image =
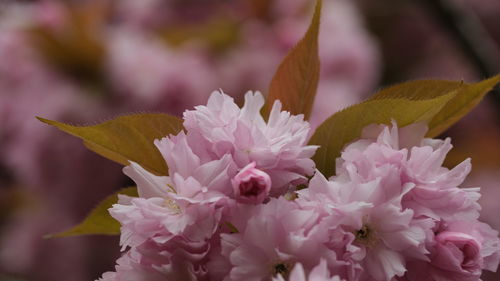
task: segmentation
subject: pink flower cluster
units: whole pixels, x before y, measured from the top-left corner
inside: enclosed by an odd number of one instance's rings
[[[126,252],[117,262],[116,271],[103,274],[101,281],[209,280],[240,281],[464,281],[480,280],[482,269],[495,271],[500,260],[500,242],[497,232],[479,221],[478,188],[458,188],[470,170],[469,159],[450,170],[441,165],[451,147],[450,140],[425,139],[426,126],[418,124],[399,129],[395,126],[369,126],[364,131],[361,139],[348,145],[337,160],[332,159],[332,165],[336,165],[336,175],[328,179],[318,171],[314,171],[314,163],[311,159],[317,147],[306,145],[310,127],[301,115],[295,116],[281,110],[280,101],[275,102],[267,122],[259,113],[265,101],[260,93],[246,93],[244,106],[240,109],[231,98],[222,93],[214,92],[206,105],[184,113],[185,132],[155,141],[169,168],[169,176],[155,176],[134,162],[123,170],[137,183],[140,198],[121,196],[119,202],[110,209],[111,215],[121,223],[121,245]]]
[[[207,89],[223,88],[240,102],[246,89],[256,89],[268,87],[277,66],[289,50],[298,42],[310,23],[315,3],[309,0],[280,1],[216,0],[139,0],[110,1],[104,0],[67,1],[51,0],[29,1],[0,1],[0,171],[0,186],[27,194],[26,208],[17,208],[7,214],[0,239],[0,273],[43,281],[57,280],[62,275],[71,277],[71,281],[86,281],[102,270],[95,266],[113,262],[106,255],[113,255],[114,249],[97,240],[76,243],[72,240],[41,240],[41,236],[66,229],[77,223],[103,197],[122,186],[124,178],[118,166],[86,150],[79,141],[54,130],[49,130],[33,117],[38,116],[73,124],[86,124],[133,112],[163,112],[180,116],[183,110],[207,102]],[[330,0],[324,2],[320,35],[321,78],[312,123],[317,125],[336,110],[358,101],[376,86],[380,66],[378,46],[366,29],[356,3],[348,0]],[[80,63],[87,52],[88,38],[104,51],[94,58],[97,64]],[[99,248],[105,262],[90,263],[92,248]],[[53,254],[55,246],[64,250],[72,259]],[[261,12],[254,11],[253,5],[268,7]],[[31,206],[35,206],[37,215],[33,215]],[[88,186],[93,186],[94,192],[88,192]],[[80,35],[83,30],[90,38]],[[80,48],[87,49],[82,56]]]

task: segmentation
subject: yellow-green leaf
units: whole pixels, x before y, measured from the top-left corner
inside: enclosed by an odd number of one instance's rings
[[[385,88],[380,91],[371,97],[370,96],[370,100],[376,99],[397,98],[410,99],[412,100],[419,99],[417,100],[433,98],[450,93],[452,91],[458,90],[465,87],[465,83],[461,81],[432,80],[417,80],[415,81],[410,81],[399,84]]]
[[[449,100],[455,96],[456,90],[450,93],[427,99],[412,99],[397,98],[393,99],[387,98],[384,99],[380,98],[366,101],[347,108],[341,111],[336,113],[320,125],[310,140],[310,144],[317,145],[321,145],[313,158],[318,169],[327,177],[335,174],[335,159],[340,156],[340,153],[344,146],[359,137],[363,128],[370,124],[374,123],[379,124],[383,123],[388,124],[394,119],[399,126],[403,126],[418,122],[427,122],[433,118],[443,107]]]
[[[123,165],[128,165],[130,160],[135,162],[152,172],[158,175],[168,175],[166,163],[154,144],[154,140],[164,137],[170,134],[178,134],[182,129],[182,120],[176,117],[165,114],[138,114],[134,115],[122,116],[112,120],[99,124],[91,126],[74,126],[37,117],[40,121],[56,127],[65,132],[80,138],[84,140],[84,144],[91,150],[107,158],[117,162]]]
[[[265,108],[267,116],[275,100],[280,100],[283,105],[283,110],[289,111],[293,114],[303,114],[307,120],[310,115],[316,92],[319,79],[320,64],[318,52],[318,39],[322,1],[318,0],[316,6],[312,21],[304,37],[298,43],[288,54],[279,66],[271,82]]]
[[[474,83],[468,84],[461,81],[428,80],[412,81],[396,85],[385,89],[374,95],[371,99],[399,98],[412,99],[424,99],[437,97],[448,93],[455,90],[457,93],[429,123],[429,131],[426,136],[433,137],[437,136],[463,117],[475,107],[489,91],[491,91],[500,81],[500,74],[489,79]]]
[[[136,187],[129,187],[107,197],[99,203],[99,205],[91,211],[84,221],[68,230],[55,234],[47,235],[46,238],[53,238],[73,236],[97,234],[106,235],[116,235],[120,234],[120,226],[119,222],[112,218],[108,211],[109,208],[118,201],[118,194],[119,194],[137,197],[138,196]]]
[[[476,83],[466,84],[459,90],[454,98],[450,100],[440,112],[433,118],[429,124],[429,131],[426,136],[433,137],[437,136],[463,117],[476,106],[477,106],[484,96],[493,89],[496,85],[500,83],[500,75],[497,75],[489,79]]]

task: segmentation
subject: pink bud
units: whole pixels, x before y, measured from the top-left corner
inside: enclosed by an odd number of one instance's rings
[[[445,231],[436,236],[436,253],[433,262],[434,266],[441,268],[445,270],[464,277],[469,276],[479,276],[481,272],[482,262],[481,249],[481,245],[475,237],[461,232]]]
[[[271,186],[271,181],[270,176],[266,173],[260,170],[255,168],[256,164],[253,162],[246,166],[232,179],[232,183],[235,196],[238,202],[252,204],[257,204],[261,203],[268,197]]]

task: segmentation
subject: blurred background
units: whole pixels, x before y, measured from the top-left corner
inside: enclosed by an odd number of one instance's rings
[[[107,195],[131,182],[121,173],[121,167],[86,150],[80,141],[38,122],[35,116],[77,124],[94,124],[122,114],[145,112],[165,112],[181,116],[183,110],[205,102],[213,90],[221,89],[240,102],[246,90],[261,90],[264,94],[280,61],[305,32],[311,17],[314,0],[140,0],[22,1],[0,0],[0,281],[80,281],[93,280],[114,267],[114,261],[119,255],[118,237],[77,237],[54,239],[41,239],[44,235],[64,230],[82,220],[92,207]],[[407,80],[433,78],[476,81],[500,72],[500,0],[324,0],[320,39],[321,79],[311,122],[315,127],[334,112],[367,97],[382,87]],[[452,136],[455,147],[446,163],[451,167],[469,157],[473,158],[473,171],[465,187],[483,186],[483,219],[500,230],[500,91],[496,91],[467,117],[442,136]],[[486,274],[483,281],[500,280],[500,275]]]

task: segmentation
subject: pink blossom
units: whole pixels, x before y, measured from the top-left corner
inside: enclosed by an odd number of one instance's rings
[[[61,32],[65,25],[68,21],[70,14],[67,9],[63,4],[56,1],[41,1],[35,8],[35,16],[37,19],[38,24],[56,31]]]
[[[260,114],[260,110],[264,104],[264,99],[260,93],[246,93],[245,98],[245,104],[241,109],[235,104],[233,99],[226,95],[219,92],[214,92],[209,99],[207,106],[198,106],[191,110],[184,113],[184,125],[188,132],[188,138],[197,141],[197,155],[203,155],[217,159],[229,153],[238,167],[242,168],[255,161],[256,168],[265,172],[269,175],[273,184],[270,193],[272,197],[282,194],[292,186],[306,182],[305,176],[313,173],[314,164],[311,158],[317,147],[306,145],[309,131],[309,124],[303,120],[303,115],[292,116],[289,112],[281,111],[281,103],[277,100],[273,106],[267,123]]]
[[[223,155],[219,158],[211,158],[206,156],[201,153],[197,153],[200,146],[196,141],[189,138],[189,136],[182,132],[175,136],[166,137],[160,140],[156,140],[155,143],[165,159],[169,169],[169,175],[168,180],[170,185],[174,191],[171,195],[193,203],[207,200],[213,202],[221,199],[233,197],[233,192],[231,180],[237,173],[237,169],[230,154]]]
[[[453,222],[448,222],[446,226],[446,231],[458,232],[466,234],[475,238],[481,245],[480,255],[483,261],[482,264],[482,268],[491,271],[496,271],[500,260],[500,240],[498,237],[498,231],[493,229],[487,224],[480,222],[476,220],[471,221],[465,220],[461,220]]]
[[[141,198],[128,198],[129,204],[116,204],[109,210],[111,215],[121,223],[121,244],[124,248],[128,246],[133,247],[138,246],[150,238],[153,238],[164,243],[178,235],[188,237],[195,240],[209,239],[215,231],[220,219],[220,212],[215,209],[213,205],[200,205],[182,204],[183,202],[175,201],[169,198],[164,198],[154,197],[149,199]]]
[[[194,250],[189,253],[183,248],[179,248],[175,242],[167,245],[158,244],[150,240],[137,247],[130,249],[122,257],[117,260],[116,272],[108,272],[104,273],[102,278],[96,281],[149,281],[172,280],[202,280],[206,273],[206,269],[199,265],[198,261],[204,257],[204,253],[210,248],[204,247]]]
[[[286,112],[280,112],[280,104],[276,102],[270,117],[269,125],[265,123],[259,112],[264,100],[261,95],[248,94],[245,106],[240,110],[229,97],[216,93],[210,99],[207,107],[200,106],[194,111],[185,113],[187,135],[184,132],[155,141],[169,168],[169,176],[156,176],[147,171],[139,165],[133,162],[123,170],[138,183],[139,194],[146,198],[122,198],[122,202],[113,206],[109,211],[122,225],[121,243],[123,247],[129,247],[133,250],[145,243],[155,243],[163,247],[171,247],[171,241],[182,240],[177,247],[186,248],[189,254],[194,244],[210,245],[208,242],[217,230],[223,213],[231,214],[230,210],[223,210],[227,205],[234,205],[231,198],[250,203],[259,203],[266,199],[271,189],[272,176],[267,172],[274,172],[275,178],[281,171],[273,169],[278,163],[296,173],[286,171],[294,178],[304,178],[306,169],[311,169],[312,162],[310,158],[316,147],[305,146],[308,129],[308,122],[303,122],[301,116],[291,116]],[[215,123],[211,131],[206,131],[207,123]],[[238,173],[235,167],[248,162]],[[251,147],[260,144],[263,152]],[[257,150],[257,154],[251,155],[247,151]],[[263,153],[274,153],[275,159]],[[219,113],[224,116],[204,116]],[[200,128],[196,123],[199,119],[202,123]],[[313,211],[303,211],[313,216]],[[295,206],[291,201],[285,203]],[[208,140],[201,132],[209,136]],[[258,164],[267,170],[261,170]],[[305,168],[301,171],[297,166]],[[268,139],[263,138],[267,133]],[[235,126],[233,131],[231,125]]]
[[[157,25],[163,21],[172,17],[174,12],[170,6],[169,8],[170,1],[147,0],[138,2],[139,1],[127,1],[122,2],[117,8],[117,12],[120,16],[126,25],[149,26],[153,26]]]
[[[257,204],[261,203],[268,197],[269,191],[271,187],[271,180],[269,176],[264,172],[255,168],[255,162],[252,162],[242,169],[232,180],[233,188],[236,199],[240,202],[245,203]]]
[[[498,241],[497,234],[484,224],[477,222],[479,206],[477,202],[479,196],[478,189],[466,189],[458,187],[470,170],[470,164],[468,160],[450,170],[442,166],[445,156],[451,148],[450,140],[423,139],[427,127],[418,124],[399,129],[393,123],[392,128],[387,126],[369,126],[363,132],[363,138],[347,146],[337,164],[337,175],[328,182],[318,174],[311,180],[309,190],[303,192],[306,199],[315,199],[321,197],[315,193],[322,193],[332,198],[330,205],[339,208],[338,204],[359,201],[373,204],[362,210],[368,213],[363,214],[363,232],[358,231],[356,236],[373,233],[379,242],[368,247],[366,257],[362,263],[370,278],[377,280],[389,280],[394,276],[415,281],[458,280],[477,280],[481,272],[483,259],[488,261],[488,268],[496,269],[498,262]],[[482,247],[488,248],[487,254],[482,254]],[[465,269],[460,266],[465,259],[467,264]],[[390,226],[387,222],[386,217],[391,217]],[[342,192],[343,185],[349,188]],[[483,239],[485,235],[490,239]]]
[[[130,165],[124,168],[124,172],[134,180],[138,186],[139,195],[142,197],[168,197],[193,203],[202,202],[214,202],[231,197],[233,193],[231,179],[238,173],[230,155],[224,155],[219,159],[212,160],[207,158],[200,158],[192,149],[185,134],[182,132],[176,136],[166,137],[160,140],[154,142],[164,157],[169,168],[169,176],[157,176],[149,172],[137,164],[132,162]]]
[[[393,169],[402,184],[411,184],[415,185],[402,199],[403,208],[412,208],[417,216],[421,215],[438,220],[442,218],[447,220],[468,217],[477,219],[479,207],[477,201],[480,197],[477,188],[457,188],[463,181],[470,170],[470,161],[466,160],[451,170],[442,166],[445,156],[452,146],[449,139],[444,140],[425,139],[424,135],[427,130],[426,126],[422,124],[417,124],[398,129],[394,122],[392,127],[371,125],[363,130],[362,138],[346,147],[344,151],[337,170],[337,174],[348,174],[350,179],[362,182],[372,180],[378,177],[388,169]]]
[[[297,205],[293,202],[281,198],[271,200],[268,204],[255,206],[253,214],[244,228],[238,229],[238,233],[221,234],[222,254],[229,262],[227,280],[267,280],[279,274],[289,274],[294,265],[299,262],[308,270],[317,265],[320,257],[332,260],[336,259],[333,252],[329,252],[323,244],[327,238],[324,228],[317,225],[317,214],[310,210],[300,210]]]
[[[175,21],[182,24],[200,21],[200,17],[192,17],[193,3],[176,5],[171,1],[146,0],[139,3],[128,1],[116,7],[123,14],[113,14],[113,20],[103,20],[103,43],[106,49],[104,80],[108,81],[110,96],[97,98],[87,93],[87,88],[66,79],[32,54],[26,43],[13,40],[2,29],[0,45],[7,43],[0,68],[0,119],[2,134],[2,158],[15,173],[18,181],[53,194],[49,204],[58,214],[69,214],[68,209],[84,201],[95,204],[98,197],[107,192],[105,188],[99,189],[102,194],[85,192],[90,200],[83,200],[82,193],[66,188],[77,183],[80,190],[88,191],[90,185],[113,188],[120,180],[117,167],[84,151],[77,139],[67,143],[57,141],[58,132],[49,130],[29,116],[39,115],[55,120],[79,122],[113,116],[122,111],[167,110],[171,113],[180,113],[184,108],[204,101],[206,90],[227,84],[233,93],[243,93],[242,87],[265,88],[272,76],[272,71],[299,33],[289,28],[284,43],[274,44],[274,40],[290,22],[305,29],[311,17],[302,8],[312,5],[306,1],[299,0],[289,5],[273,4],[273,9],[282,9],[279,17],[288,19],[272,26],[256,18],[241,23],[240,44],[231,45],[225,53],[217,53],[217,64],[196,37],[178,48],[156,38],[156,33],[144,28]],[[239,170],[253,162],[257,163],[256,168],[268,174],[272,180],[271,194],[277,196],[300,183],[307,183],[306,176],[311,175],[314,166],[310,158],[314,150],[287,137],[279,139],[301,122],[288,126],[281,113],[277,115],[281,121],[267,128],[266,137],[273,131],[277,131],[263,147],[258,143],[252,157],[243,160],[246,150],[224,156],[208,154],[209,150],[203,152],[195,135],[188,142],[196,157],[189,159],[179,155],[189,150],[176,147],[177,160],[169,160],[170,177],[153,175],[134,162],[123,171],[137,182],[141,199],[121,204],[114,210],[131,236],[127,243],[137,248],[141,241],[148,241],[148,234],[173,235],[191,227],[190,222],[196,215],[191,205],[198,204],[215,208],[229,204],[234,194],[231,180]],[[371,84],[368,72],[375,73],[370,65],[372,42],[354,39],[368,36],[355,21],[360,16],[347,0],[323,14],[334,19],[341,18],[335,25],[325,24],[322,29],[336,29],[338,36],[320,38],[323,65],[332,76],[340,77],[338,69],[349,70],[349,74],[325,86],[320,85],[320,91],[349,97],[347,103],[340,97],[335,104],[351,103],[362,90],[351,90],[361,85]],[[68,17],[65,10],[50,1],[22,5],[38,14],[18,13],[19,8],[9,9],[1,20],[2,28],[4,22],[31,22],[35,19],[57,31]],[[139,270],[136,263],[120,262],[145,274],[107,274],[108,278],[115,276],[136,280],[161,278],[149,271]],[[174,215],[159,199],[176,204],[185,210],[186,217],[179,218],[177,232],[172,223]],[[206,11],[219,9],[219,1],[212,1],[195,10],[197,15],[215,15]],[[29,251],[22,251],[16,254],[26,256],[31,255],[30,260],[44,262],[52,259],[38,259]],[[224,151],[226,143],[222,143],[214,151]],[[78,210],[77,217],[82,216],[86,206]],[[330,60],[326,55],[343,53]],[[68,161],[82,165],[77,170]],[[78,279],[83,274],[75,273],[70,277]],[[66,151],[71,151],[74,157],[68,159]],[[84,263],[73,262],[75,266],[83,267]],[[16,249],[10,242],[6,239],[9,248]],[[279,163],[272,162],[278,154]],[[21,264],[25,258],[15,260]],[[157,227],[160,220],[163,228]],[[256,134],[258,140],[262,134]],[[55,142],[63,145],[54,146]]]
[[[436,237],[435,255],[432,261],[432,263],[435,267],[461,275],[479,276],[481,272],[481,263],[482,263],[480,251],[481,251],[481,245],[474,237],[460,232],[445,231],[438,234]]]
[[[183,110],[205,102],[207,98],[206,90],[215,88],[213,72],[203,51],[193,48],[174,49],[163,43],[159,39],[134,29],[119,28],[112,31],[105,42],[109,49],[109,56],[106,57],[105,66],[113,88],[119,96],[135,109],[142,108],[162,110],[180,116]],[[191,77],[197,77],[197,84],[192,82],[184,73],[190,73]],[[179,72],[181,68],[184,72]]]
[[[437,234],[428,244],[430,262],[419,262],[413,261],[408,264],[408,272],[405,278],[411,281],[429,280],[450,281],[479,281],[483,269],[492,271],[496,271],[500,258],[500,241],[498,237],[498,232],[493,230],[486,224],[476,221],[461,220],[455,222],[443,223],[435,230]]]
[[[56,280],[62,275],[68,276],[67,281],[88,280],[88,270],[84,261],[94,249],[100,249],[103,260],[111,258],[115,241],[91,240],[87,238],[73,239],[40,239],[47,234],[62,231],[78,223],[89,210],[102,198],[120,186],[122,179],[119,166],[85,149],[79,140],[67,136],[40,123],[34,116],[39,116],[58,121],[79,123],[104,117],[100,100],[89,94],[76,83],[47,64],[33,44],[29,35],[25,32],[34,21],[38,3],[26,3],[12,2],[2,6],[2,15],[0,21],[0,56],[3,60],[0,69],[0,167],[12,172],[12,186],[20,196],[30,198],[22,208],[17,208],[6,217],[0,241],[0,262],[4,274],[16,276],[21,275],[28,279],[47,280]],[[106,116],[114,115],[115,109],[107,109]],[[95,187],[94,192],[89,192],[89,186]],[[0,185],[7,189],[2,178]],[[62,254],[54,255],[55,251]]]
[[[425,257],[426,252],[423,246],[425,239],[425,229],[419,224],[413,221],[413,210],[401,208],[401,197],[414,186],[398,184],[399,176],[391,186],[390,181],[383,185],[380,177],[372,181],[365,183],[348,182],[338,181],[334,178],[328,182],[321,173],[317,172],[311,181],[308,189],[299,191],[299,204],[307,205],[316,203],[324,208],[327,214],[341,213],[338,223],[342,229],[355,233],[355,239],[352,244],[361,249],[366,254],[358,257],[358,261],[365,270],[360,280],[390,280],[396,276],[401,276],[406,272],[405,261],[410,251],[413,256]]]
[[[168,278],[192,278],[206,274],[206,270],[202,268],[212,246],[212,237],[218,230],[222,212],[213,204],[192,204],[188,202],[166,198],[153,197],[147,199],[143,198],[121,197],[120,204],[115,204],[110,210],[111,215],[121,223],[121,238],[120,243],[123,249],[130,247],[128,251],[118,262],[115,280],[144,280],[130,277],[143,278]],[[113,276],[109,272],[106,276]]]

